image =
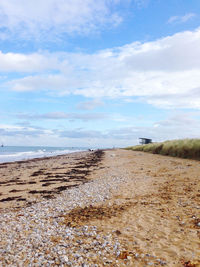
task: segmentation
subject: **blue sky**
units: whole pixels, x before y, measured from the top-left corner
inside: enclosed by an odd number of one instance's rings
[[[8,145],[32,145],[77,146],[120,147],[137,144],[139,137],[149,137],[156,141],[180,138],[199,138],[200,126],[200,0],[51,0],[28,0],[8,0],[0,2],[0,141]]]

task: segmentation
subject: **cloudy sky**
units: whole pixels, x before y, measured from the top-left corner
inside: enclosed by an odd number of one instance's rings
[[[139,137],[147,137],[157,141],[169,139],[200,137],[200,0],[57,0],[0,0],[0,141],[8,145],[33,145],[118,147],[137,144]]]

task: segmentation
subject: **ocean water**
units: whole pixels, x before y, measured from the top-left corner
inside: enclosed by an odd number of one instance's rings
[[[0,163],[7,162],[11,162],[21,160],[25,160],[35,158],[47,157],[52,156],[67,154],[69,153],[83,151],[85,151],[89,148],[79,147],[54,147],[30,146],[7,146],[1,147],[0,145]]]

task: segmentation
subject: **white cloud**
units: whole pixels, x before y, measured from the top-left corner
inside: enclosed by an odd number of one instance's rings
[[[60,137],[69,137],[73,139],[82,138],[87,138],[101,140],[102,138],[102,142],[98,143],[101,144],[107,143],[107,140],[112,140],[113,144],[117,143],[118,144],[123,146],[129,145],[133,145],[138,143],[138,137],[146,137],[151,138],[156,142],[173,139],[194,138],[199,138],[200,124],[200,120],[195,117],[194,114],[186,113],[175,113],[170,116],[164,120],[156,122],[150,126],[142,127],[132,125],[132,126],[116,128],[117,129],[109,129],[102,131],[98,131],[79,129],[68,130],[64,131],[60,131]]]
[[[182,16],[173,16],[169,18],[168,23],[172,24],[173,23],[184,23],[190,20],[197,15],[194,13],[188,13]]]
[[[167,118],[163,120],[155,122],[151,126],[145,127],[134,126],[124,127],[107,131],[107,136],[111,136],[114,139],[118,139],[126,143],[133,144],[138,142],[138,137],[144,137],[151,138],[155,141],[161,141],[174,139],[195,138],[199,138],[200,124],[199,116],[195,116],[194,114],[176,112]]]
[[[104,119],[109,118],[109,115],[102,113],[75,113],[57,112],[48,112],[50,113],[36,114],[25,114],[27,113],[18,114],[17,118],[23,119],[36,120],[40,119],[45,120],[59,120],[63,119],[72,120],[80,120],[85,121],[96,120],[100,120]]]
[[[38,137],[42,135],[54,134],[53,133],[53,131],[45,129],[44,129],[37,127],[31,127],[11,125],[5,125],[1,124],[0,127],[0,136],[6,137],[25,136]]]
[[[70,93],[70,86],[75,86],[76,83],[72,83],[74,82],[63,75],[53,75],[51,74],[49,75],[30,76],[24,77],[25,78],[10,81],[7,85],[12,87],[12,90],[20,92],[25,92],[39,90],[54,90],[57,88],[59,92],[60,91],[65,91],[65,93]]]
[[[112,145],[123,146],[133,145],[138,143],[138,137],[144,137],[151,138],[155,141],[161,141],[173,139],[194,138],[199,138],[200,126],[199,112],[189,112],[185,113],[181,112],[175,112],[163,120],[156,121],[150,125],[145,127],[134,125],[134,122],[129,120],[130,126],[124,126],[113,129],[109,128],[102,130],[98,130],[82,128],[69,128],[53,130],[51,129],[27,125],[22,126],[16,125],[0,125],[0,139],[4,144],[17,145],[20,143],[24,145],[30,145],[30,143],[36,145],[66,145],[67,142],[71,146],[93,146],[104,147],[106,146],[111,147]]]
[[[38,53],[29,54],[11,53],[4,53],[0,51],[0,71],[3,72],[42,72],[40,71],[51,69],[51,70],[60,68],[59,67],[59,63],[58,58],[54,57],[48,53],[44,54]]]
[[[154,138],[158,137],[158,141],[174,139],[195,138],[199,138],[200,124],[200,119],[196,117],[189,113],[176,113],[171,116],[165,120],[161,121],[158,122],[154,124]]]
[[[37,55],[31,55],[25,56],[24,64],[9,56],[6,63],[0,63],[0,68],[4,69],[4,65],[13,72],[14,67],[18,71],[35,69],[40,64],[42,70],[40,74],[26,75],[22,78],[13,79],[2,86],[17,91],[29,91],[42,90],[56,94],[61,96],[67,94],[82,95],[86,97],[97,99],[104,97],[111,97],[122,98],[136,97],[145,102],[164,108],[195,108],[200,109],[200,44],[200,28],[194,31],[189,31],[183,32],[154,41],[145,43],[141,43],[137,42],[117,48],[100,51],[94,54],[68,53],[46,55],[41,53]]]
[[[86,110],[92,110],[98,107],[100,107],[104,105],[104,104],[101,100],[97,99],[94,99],[94,100],[82,102],[77,105],[78,110],[79,109]]]
[[[188,92],[180,94],[178,93],[173,94],[168,94],[152,96],[147,97],[146,100],[149,104],[152,104],[157,106],[161,108],[165,107],[166,108],[187,108],[200,109],[200,87],[189,90]]]
[[[106,134],[105,136],[101,131],[89,130],[79,129],[81,128],[77,129],[69,130],[62,131],[59,133],[61,138],[64,137],[70,138],[73,139],[89,139],[87,138],[94,139],[99,139],[106,138]]]
[[[119,14],[113,11],[115,6],[122,2],[121,0],[45,0],[39,1],[41,0],[7,0],[5,1],[0,1],[0,28],[2,31],[2,36],[5,40],[7,34],[8,36],[13,35],[23,38],[37,38],[39,39],[43,37],[46,38],[53,33],[54,37],[64,33],[70,33],[86,34],[91,31],[95,31],[101,27],[99,26],[112,25],[116,25],[121,22],[122,18]]]

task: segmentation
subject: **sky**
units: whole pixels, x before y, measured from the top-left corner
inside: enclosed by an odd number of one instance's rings
[[[138,144],[138,138],[142,137],[151,138],[157,142],[166,140],[188,138],[199,138],[200,134],[200,0],[57,0],[0,0],[0,142],[6,145],[41,146],[123,147]]]

